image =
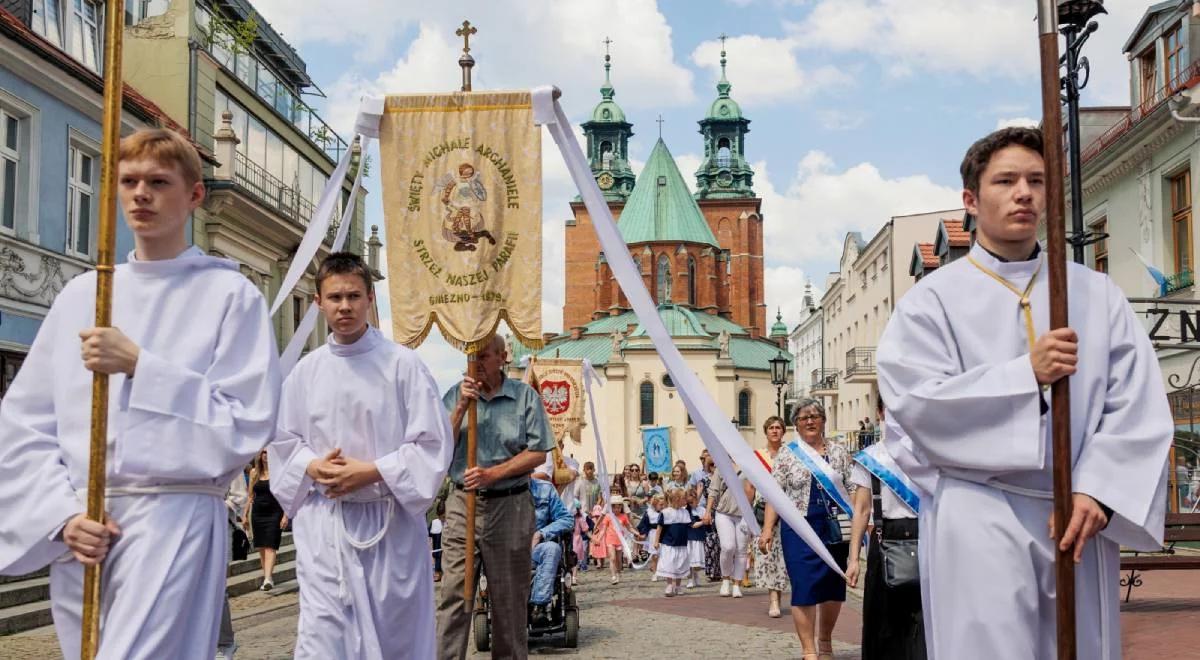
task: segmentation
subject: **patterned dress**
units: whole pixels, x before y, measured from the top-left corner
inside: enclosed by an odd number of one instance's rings
[[[704,570],[708,579],[714,581],[722,579],[720,564],[720,542],[715,525],[711,524],[701,528],[705,530],[704,545]],[[703,487],[703,492],[707,493],[711,485],[711,475],[703,477],[698,483]]]
[[[790,585],[783,558],[778,524],[767,553],[760,552],[756,542],[752,544],[755,555],[754,565],[755,571],[755,583],[757,587],[783,592],[787,591]],[[765,450],[756,453],[769,465],[773,466],[774,460]],[[761,495],[756,494],[756,502],[762,500]],[[780,446],[780,452],[789,451],[784,447]]]

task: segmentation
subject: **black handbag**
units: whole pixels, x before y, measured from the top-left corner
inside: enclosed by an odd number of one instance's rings
[[[250,549],[251,543],[246,533],[241,528],[233,527],[231,536],[232,538],[232,557],[234,561],[244,560],[248,557]]]
[[[873,504],[876,527],[876,540],[879,544],[882,560],[884,582],[889,589],[919,585],[919,564],[917,552],[918,539],[883,539],[883,525],[881,483],[877,477],[872,476]]]
[[[753,513],[760,529],[765,525],[765,515],[766,501],[760,497],[755,500],[753,507]]]

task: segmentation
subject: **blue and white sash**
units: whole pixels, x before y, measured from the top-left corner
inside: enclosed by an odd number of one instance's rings
[[[888,452],[881,448],[878,452],[860,451],[854,456],[854,460],[888,487],[914,514],[919,513],[920,501],[915,489],[907,477],[900,469]]]
[[[836,473],[826,460],[806,443],[794,439],[787,446],[805,466],[842,511],[849,515],[853,513],[853,508],[849,502],[850,498],[842,482],[841,476]]]

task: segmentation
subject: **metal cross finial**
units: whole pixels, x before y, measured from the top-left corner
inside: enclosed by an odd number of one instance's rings
[[[610,38],[606,36],[602,43],[604,43],[606,48],[606,58],[610,56],[609,47],[613,42]]]
[[[471,36],[477,33],[477,29],[471,25],[469,21],[464,20],[461,28],[457,29],[455,34],[463,38],[463,53],[470,53],[470,47],[469,40]]]
[[[725,49],[725,43],[727,39],[727,35],[723,32],[719,37],[721,41],[722,45],[722,51],[726,50]]]
[[[663,137],[662,136],[662,127],[664,120],[661,114],[659,114],[656,123],[658,123],[659,134],[659,138]]]

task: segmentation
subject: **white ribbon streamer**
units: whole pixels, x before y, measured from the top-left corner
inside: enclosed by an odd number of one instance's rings
[[[286,378],[299,360],[306,342],[316,326],[319,309],[314,300],[307,310],[301,322],[280,357],[280,366],[282,377]],[[356,207],[358,193],[361,187],[364,168],[360,165],[356,173],[349,200],[342,214],[331,252],[338,252],[344,246]],[[361,147],[364,155],[370,144],[370,137],[363,137]]]
[[[542,87],[533,92],[534,116],[546,125],[558,146],[592,220],[599,241],[614,275],[659,354],[719,471],[729,485],[740,483],[730,459],[736,460],[744,474],[793,530],[832,569],[840,575],[844,574],[794,503],[761,464],[692,371],[687,366],[665,327],[645,286],[587,163],[560,104],[552,99],[552,88]],[[744,520],[753,533],[757,528],[757,522],[742,488],[732,488]]]
[[[601,440],[601,435],[595,410],[592,386],[593,380],[603,386],[603,378],[595,371],[589,360],[584,359],[583,366],[584,383],[596,446],[597,461],[599,465],[598,476],[602,485],[601,490],[605,511],[613,528],[618,531],[622,544],[624,554],[632,563],[632,552],[626,533],[613,513],[611,506],[611,496],[606,465],[606,458]]]

